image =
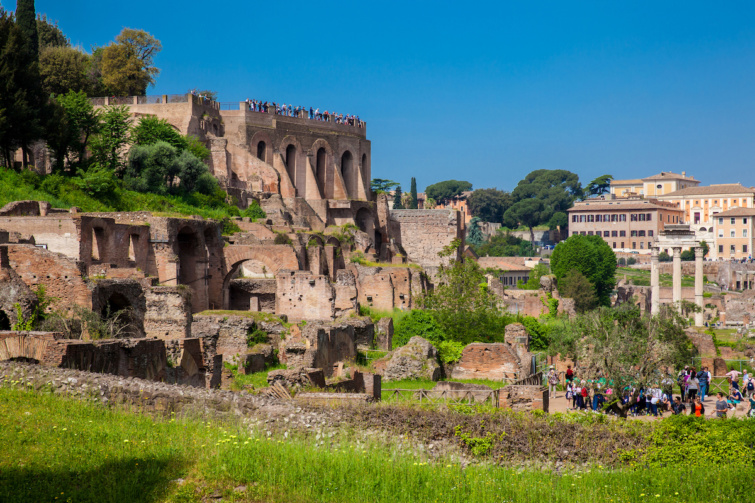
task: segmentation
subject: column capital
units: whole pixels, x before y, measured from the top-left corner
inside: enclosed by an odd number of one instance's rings
[[[651,249],[651,257],[652,259],[656,259],[659,257],[660,251],[659,247],[655,246],[652,246]]]
[[[695,257],[698,258],[703,258],[704,256],[704,251],[703,247],[699,246],[698,246],[696,247],[695,248]]]
[[[673,246],[672,248],[674,257],[681,256],[681,251],[682,247],[680,246]]]

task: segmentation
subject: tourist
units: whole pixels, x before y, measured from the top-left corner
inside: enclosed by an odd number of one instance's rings
[[[750,408],[746,414],[750,417],[755,417],[755,397],[751,396],[749,399]]]
[[[704,406],[701,401],[699,397],[695,397],[692,405],[690,409],[690,415],[693,415],[697,417],[704,417],[705,411]]]
[[[673,402],[671,405],[672,414],[675,415],[683,414],[685,407],[683,403],[681,401],[680,397],[675,397]]]
[[[581,402],[582,398],[581,393],[581,387],[579,381],[575,381],[573,388],[573,409],[578,410],[576,409],[581,408]]]
[[[755,378],[751,377],[745,384],[743,381],[744,390],[745,388],[745,393],[747,397],[752,398],[755,394]]]
[[[685,398],[686,388],[686,382],[688,375],[688,366],[685,366],[683,370],[681,371],[677,377],[677,384],[679,385],[681,398],[682,402],[686,402]]]
[[[738,378],[741,373],[742,372],[740,372],[736,370],[732,370],[724,374],[729,378],[730,384],[738,389],[739,389]]]
[[[695,369],[693,368],[687,380],[687,394],[688,400],[692,403],[696,397],[697,393],[699,390],[699,381],[695,372]]]
[[[699,396],[704,403],[705,398],[708,388],[709,383],[708,372],[707,367],[703,367],[701,371],[697,373],[697,377],[699,384]]]
[[[571,365],[567,365],[567,368],[565,376],[566,381],[571,382],[573,381],[574,377],[574,373],[571,367]]]
[[[716,407],[715,411],[718,418],[726,418],[729,407],[727,400],[725,400],[722,392],[718,392],[717,395]]]
[[[554,365],[550,365],[550,370],[547,376],[548,381],[550,398],[556,398],[556,388],[559,381],[558,374],[555,369]]]
[[[738,404],[744,401],[744,398],[739,389],[732,387],[730,394],[727,401],[730,405],[732,409],[736,409]]]
[[[567,410],[570,410],[569,405],[569,400],[574,400],[574,393],[573,384],[569,381],[566,386],[566,393],[565,397],[567,401]]]

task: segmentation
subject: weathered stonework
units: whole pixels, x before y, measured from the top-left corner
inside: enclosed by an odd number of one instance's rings
[[[416,336],[411,338],[407,344],[399,348],[373,363],[373,366],[386,382],[407,379],[425,379],[437,381],[441,378],[442,371],[437,359],[437,349],[429,342],[421,337]]]

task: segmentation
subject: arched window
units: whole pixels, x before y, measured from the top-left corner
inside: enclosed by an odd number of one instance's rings
[[[264,162],[266,161],[266,143],[263,141],[259,141],[257,145],[257,157]]]
[[[296,185],[295,179],[296,175],[296,149],[295,145],[291,144],[286,147],[286,168],[292,184]]]
[[[316,166],[315,173],[318,185],[319,188],[323,197],[326,197],[325,192],[326,164],[327,154],[326,149],[322,147],[318,149],[316,156]]]
[[[346,198],[348,198],[355,192],[353,182],[354,182],[353,169],[353,157],[350,151],[346,150],[343,154],[341,160],[341,170],[342,176],[346,190]]]

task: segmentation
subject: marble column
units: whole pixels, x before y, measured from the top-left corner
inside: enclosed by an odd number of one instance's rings
[[[703,309],[704,309],[703,286],[704,279],[703,262],[703,248],[698,245],[695,249],[695,303],[701,310],[699,313],[695,313],[695,326],[702,326],[704,322]]]
[[[672,301],[675,307],[681,312],[682,289],[681,254],[681,247],[675,246],[673,249],[673,258],[672,297]]]
[[[651,281],[650,279],[651,287],[651,315],[656,316],[660,311],[660,292],[659,269],[659,248],[654,246],[651,250]]]

